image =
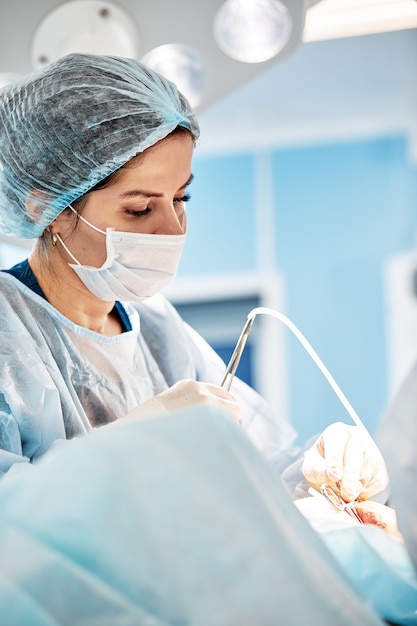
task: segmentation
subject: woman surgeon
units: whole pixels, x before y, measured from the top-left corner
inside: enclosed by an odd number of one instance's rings
[[[0,273],[0,471],[5,475],[37,462],[56,441],[70,439],[124,420],[132,411],[135,419],[171,412],[194,405],[214,405],[229,411],[268,461],[283,470],[294,438],[291,427],[272,414],[262,399],[240,381],[234,383],[233,395],[219,386],[225,366],[202,338],[185,324],[174,309],[158,292],[175,276],[187,232],[186,206],[194,145],[199,135],[198,121],[185,99],[170,82],[134,60],[102,56],[71,54],[4,88],[0,93],[0,229],[4,234],[37,239],[29,259]],[[351,427],[337,424],[326,429],[312,448],[305,471],[310,483],[337,482],[346,501],[381,491],[387,484],[381,455]]]

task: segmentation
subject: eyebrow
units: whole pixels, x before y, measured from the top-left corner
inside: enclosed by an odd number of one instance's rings
[[[120,198],[124,198],[143,197],[147,198],[152,197],[162,197],[163,195],[162,193],[141,189],[134,189],[123,193],[120,196]],[[180,190],[185,188],[189,186],[194,178],[192,173],[189,178],[180,188]]]

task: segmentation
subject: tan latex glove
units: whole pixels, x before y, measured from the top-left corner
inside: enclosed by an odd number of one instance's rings
[[[165,391],[158,394],[141,404],[128,414],[123,420],[130,419],[138,419],[158,416],[195,405],[206,405],[217,406],[226,410],[239,422],[241,410],[239,405],[233,396],[225,389],[219,386],[193,380],[184,379],[176,383],[171,387]]]
[[[325,483],[330,484],[337,493],[347,502],[359,499],[364,500],[381,492],[388,486],[388,477],[382,456],[376,445],[367,433],[357,426],[351,426],[338,422],[327,427],[309,450],[305,453],[302,470],[305,477],[309,483],[320,490],[321,484]]]

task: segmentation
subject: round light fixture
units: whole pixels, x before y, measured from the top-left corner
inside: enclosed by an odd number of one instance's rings
[[[31,59],[34,69],[38,68],[67,54],[76,52],[88,54],[103,54],[133,58],[137,56],[138,50],[138,37],[132,23],[132,19],[117,6],[109,2],[103,2],[99,0],[74,0],[60,5],[46,16],[36,31],[31,50]]]
[[[169,80],[175,83],[180,92],[184,94],[192,107],[196,107],[200,104],[204,90],[205,78],[204,66],[198,53],[191,48],[180,44],[165,44],[153,49],[140,60],[151,69],[159,73]]]
[[[249,63],[256,63],[265,61],[277,55],[288,43],[292,30],[292,18],[285,4],[279,0],[226,0],[216,13],[214,24],[214,34],[217,44],[228,56],[239,61]]]

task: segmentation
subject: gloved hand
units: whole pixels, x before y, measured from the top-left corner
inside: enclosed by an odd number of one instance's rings
[[[228,411],[239,423],[240,417],[240,406],[232,395],[225,389],[219,386],[193,380],[184,379],[176,383],[168,389],[144,402],[128,414],[124,419],[133,419],[145,417],[153,417],[171,412],[194,405],[213,405],[218,406]]]
[[[345,501],[349,502],[359,498],[363,500],[373,496],[385,489],[388,484],[388,476],[382,456],[376,445],[367,433],[357,426],[351,426],[338,422],[327,427],[309,450],[305,453],[302,470],[307,481],[320,490],[321,484],[325,483],[330,484],[333,488]]]

